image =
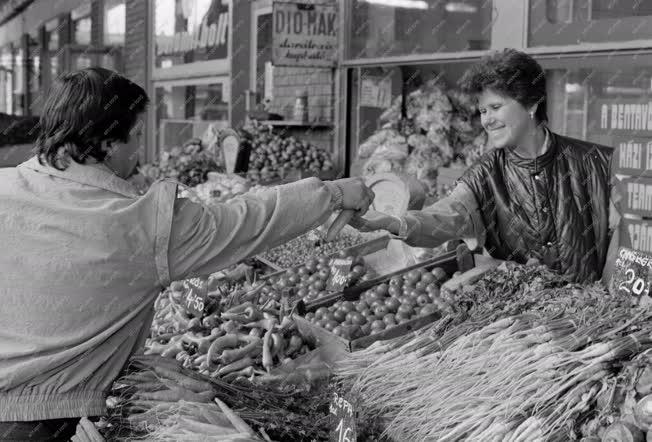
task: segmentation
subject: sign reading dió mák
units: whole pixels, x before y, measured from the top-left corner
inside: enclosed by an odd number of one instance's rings
[[[338,18],[336,5],[297,3],[273,2],[273,40],[272,61],[275,66],[334,67],[337,61],[338,37]]]

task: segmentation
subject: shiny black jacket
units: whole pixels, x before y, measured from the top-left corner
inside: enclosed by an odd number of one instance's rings
[[[476,197],[486,230],[485,248],[495,258],[525,263],[529,258],[535,258],[577,282],[585,282],[599,279],[605,263],[609,238],[610,161],[614,149],[551,133],[551,143],[547,152],[535,159],[522,159],[510,148],[495,149],[484,156],[478,163],[467,170],[461,180],[471,188]]]

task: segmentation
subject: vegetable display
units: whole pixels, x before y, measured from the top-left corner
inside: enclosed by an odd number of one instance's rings
[[[287,269],[281,274],[268,278],[260,291],[259,304],[264,305],[275,302],[279,303],[284,298],[292,300],[303,300],[310,303],[332,293],[327,290],[327,283],[331,274],[330,263],[331,257],[322,255],[308,260],[304,265]],[[347,280],[346,287],[353,286],[359,282],[370,280],[374,274],[365,266],[364,258],[354,255],[348,250],[339,251],[337,256],[343,258],[352,257],[352,267],[346,276]]]
[[[328,438],[329,423],[327,412],[332,386],[326,382],[313,384],[308,386],[285,385],[281,391],[277,386],[257,385],[227,383],[218,378],[210,378],[182,367],[178,361],[154,355],[139,355],[132,357],[123,375],[114,383],[107,401],[108,415],[102,431],[105,438],[112,441],[143,440],[231,441],[294,440],[324,440]]]
[[[158,297],[155,306],[156,313],[152,326],[152,335],[146,342],[145,355],[154,354],[178,360],[184,368],[192,369],[207,376],[233,381],[239,379],[255,382],[258,377],[268,374],[271,368],[309,351],[308,344],[304,343],[293,322],[288,316],[282,316],[278,310],[262,309],[245,298],[261,288],[249,286],[248,291],[242,288],[235,290],[228,296],[219,291],[209,292],[201,317],[194,317],[184,306],[188,296],[188,286],[183,282],[175,282]],[[227,302],[232,301],[235,296],[243,302],[227,308]]]
[[[191,199],[196,202],[201,202],[206,204],[230,202],[234,197],[247,193],[253,193],[264,190],[264,187],[256,186],[252,186],[248,180],[235,175],[220,174],[215,172],[207,173],[207,181],[199,184],[194,187],[186,189],[181,189],[180,196]]]
[[[281,268],[285,268],[294,267],[305,263],[316,256],[320,256],[331,255],[343,250],[364,242],[370,235],[363,235],[355,231],[343,231],[332,241],[325,241],[319,232],[314,230],[267,251],[259,256]]]
[[[254,121],[250,127],[243,128],[240,132],[244,144],[248,144],[250,152],[248,177],[254,182],[265,181],[285,177],[290,171],[295,170],[307,171],[316,176],[323,172],[332,171],[334,166],[329,153],[311,144],[291,136],[286,136],[282,133],[275,133],[268,127]]]
[[[633,308],[626,297],[611,295],[598,284],[584,287],[567,283],[543,267],[506,264],[487,274],[475,284],[444,296],[455,305],[455,312],[412,334],[374,344],[368,348],[345,356],[335,369],[338,378],[361,400],[361,420],[384,421],[385,435],[393,440],[497,440],[501,441],[558,440],[578,440],[582,437],[596,437],[603,440],[634,440],[646,431],[646,401],[639,405],[640,422],[636,423],[634,409],[649,391],[651,381],[643,375],[646,364],[635,364],[652,346],[652,311]],[[633,385],[618,397],[616,386],[628,384],[618,380],[628,363],[638,366],[636,379],[637,393]],[[613,434],[631,434],[635,439],[611,439]],[[621,411],[626,396],[630,396],[629,411]],[[619,404],[619,412],[614,412],[614,404]]]
[[[181,147],[174,147],[170,151],[162,152],[160,160],[149,164],[142,165],[139,169],[139,174],[143,176],[148,185],[159,179],[166,178],[173,179],[187,186],[192,187],[202,183],[206,181],[209,172],[225,172],[224,165],[218,160],[219,156],[198,138],[191,138]]]
[[[464,162],[467,166],[476,162],[483,153],[491,149],[486,134],[481,126],[477,107],[469,96],[456,89],[448,87],[437,79],[427,81],[420,87],[407,94],[404,102],[400,96],[393,101],[392,106],[379,117],[381,128],[361,144],[358,150],[358,160],[363,161],[362,172],[367,175],[389,172],[402,172],[412,175],[426,184],[430,195],[436,194],[437,168],[444,166],[448,166],[453,162]],[[401,113],[405,105],[405,116]]]
[[[320,307],[314,312],[309,312],[304,316],[307,320],[337,335],[347,339],[355,339],[382,331],[419,317],[437,313],[444,315],[452,312],[452,307],[439,296],[441,283],[449,277],[441,267],[437,267],[430,271],[418,269],[391,278],[388,283],[382,283],[362,293],[359,299],[354,301],[338,301],[328,307]]]

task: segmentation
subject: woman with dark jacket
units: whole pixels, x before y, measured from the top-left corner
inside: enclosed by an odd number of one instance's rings
[[[605,265],[609,240],[610,172],[611,148],[563,136],[552,132],[547,126],[545,73],[539,64],[529,56],[511,48],[488,56],[470,69],[462,79],[463,88],[477,98],[482,124],[494,149],[483,156],[479,162],[467,170],[449,196],[421,211],[411,211],[401,219],[371,211],[363,218],[354,219],[352,224],[362,230],[385,229],[403,238],[411,246],[434,247],[452,239],[465,239],[471,248],[484,247],[492,257],[522,263],[534,258],[576,281],[592,281],[600,278]]]

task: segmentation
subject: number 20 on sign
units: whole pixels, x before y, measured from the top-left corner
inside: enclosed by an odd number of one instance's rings
[[[622,294],[630,295],[637,298],[638,303],[649,303],[650,287],[650,274],[652,271],[652,256],[642,252],[623,247],[618,250],[618,256],[615,262],[614,271],[610,285],[610,289]]]

